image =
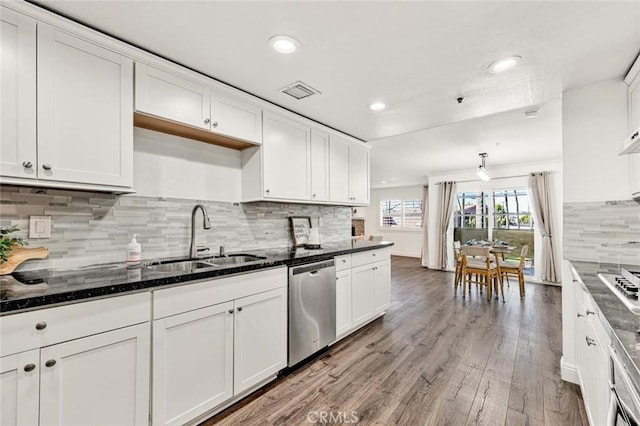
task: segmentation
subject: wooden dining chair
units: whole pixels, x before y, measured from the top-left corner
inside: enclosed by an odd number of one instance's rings
[[[499,260],[499,268],[501,279],[507,279],[508,281],[509,276],[516,276],[518,280],[519,286],[520,298],[522,299],[525,294],[524,273],[524,269],[525,259],[528,252],[528,246],[524,245],[521,249],[520,257],[519,261]]]
[[[492,293],[495,289],[496,299],[498,298],[498,290],[501,290],[503,302],[505,301],[503,289],[498,266],[495,256],[491,254],[489,247],[466,246],[462,249],[463,277],[463,298],[467,289],[470,294],[471,283],[479,284],[480,288],[486,285],[487,291],[487,301],[491,300]]]
[[[464,291],[463,277],[462,270],[463,266],[462,255],[462,250],[460,241],[454,241],[453,245],[454,253],[455,270],[454,281],[454,291],[457,291],[458,286],[462,286]]]

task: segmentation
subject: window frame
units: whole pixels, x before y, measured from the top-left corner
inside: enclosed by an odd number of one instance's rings
[[[390,198],[378,201],[378,218],[377,225],[379,231],[393,231],[416,232],[422,232],[424,223],[423,224],[424,204],[422,198]],[[383,226],[382,204],[392,202],[400,202],[400,214],[399,218],[400,224],[395,226]],[[405,212],[406,212],[406,202],[417,202],[420,206],[420,226],[405,226],[406,218]],[[394,218],[398,216],[390,216]]]

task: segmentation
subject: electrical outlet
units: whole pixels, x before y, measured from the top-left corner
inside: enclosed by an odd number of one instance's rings
[[[29,238],[51,238],[51,216],[30,216],[29,227]]]

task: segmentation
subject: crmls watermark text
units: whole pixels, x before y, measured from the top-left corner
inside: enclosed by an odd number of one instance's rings
[[[307,414],[307,421],[311,423],[333,424],[358,423],[359,420],[358,413],[354,411],[349,412],[335,411],[312,411]]]

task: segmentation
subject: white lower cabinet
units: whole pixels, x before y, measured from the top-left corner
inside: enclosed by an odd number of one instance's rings
[[[347,259],[343,256],[336,258],[336,338],[341,338],[375,318],[383,314],[390,305],[390,249],[379,249],[353,254],[348,260],[348,264],[343,264]]]
[[[576,362],[585,408],[590,424],[595,425],[602,425],[607,424],[607,415],[610,395],[609,384],[609,356],[607,347],[610,343],[599,318],[600,313],[591,297],[582,287],[580,283],[574,282],[574,300],[575,316],[574,331]]]
[[[351,296],[352,294],[351,269],[339,271],[336,272],[336,336],[339,337],[343,334],[351,330],[352,326],[352,301]]]
[[[172,425],[180,425],[212,409],[233,396],[233,379],[232,375],[233,357],[233,302],[228,302],[153,321],[154,349],[153,378],[153,424]]]
[[[150,294],[141,293],[15,314],[0,317],[0,417],[2,425],[123,425],[140,426],[148,424],[149,410],[150,357]]]
[[[153,352],[153,392],[152,424],[157,425],[180,425],[193,422],[223,406],[234,398],[276,376],[287,364],[287,268],[279,268],[207,281],[154,291]]]
[[[286,287],[235,300],[234,331],[234,395],[237,395],[275,374],[287,365],[287,297]]]
[[[33,350],[6,356],[0,359],[0,424],[4,426],[15,425],[22,425],[29,426],[38,424],[39,405],[40,363],[40,350]]]
[[[149,413],[149,385],[150,347],[149,324],[145,323],[63,343],[42,349],[40,356],[40,425],[147,425]]]

